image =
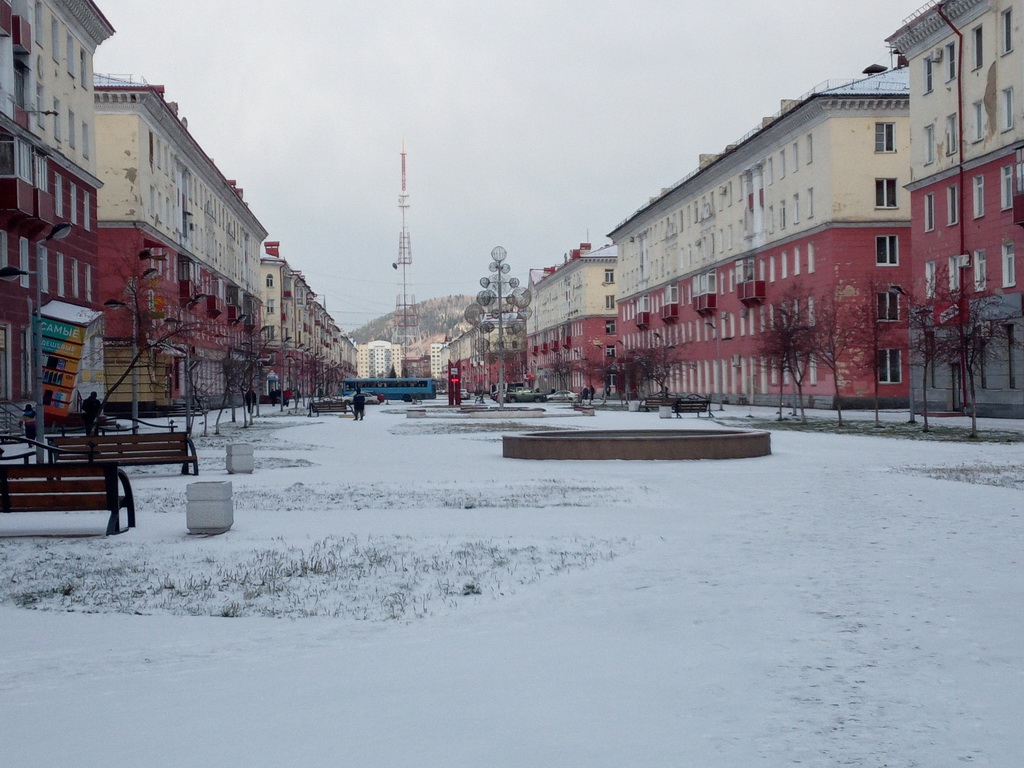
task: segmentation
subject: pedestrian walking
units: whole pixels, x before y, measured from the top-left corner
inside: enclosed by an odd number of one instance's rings
[[[36,440],[37,436],[36,421],[36,414],[31,404],[26,404],[20,419],[21,426],[25,437],[30,440]]]
[[[94,391],[82,403],[82,417],[86,436],[94,435],[98,433],[97,421],[102,409],[102,404],[99,400],[96,392]]]
[[[354,420],[359,421],[364,419],[366,397],[364,393],[362,393],[361,389],[357,389],[353,398],[352,403],[354,416]]]
[[[247,411],[251,415],[258,399],[255,391],[250,387],[244,396],[244,400]]]

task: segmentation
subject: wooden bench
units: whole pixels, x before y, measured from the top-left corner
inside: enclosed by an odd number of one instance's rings
[[[334,413],[343,414],[350,413],[349,405],[345,401],[339,400],[324,400],[320,401],[311,401],[309,408],[309,416],[318,416],[323,414]]]
[[[655,407],[671,407],[675,415],[680,418],[682,413],[696,413],[699,417],[701,413],[706,413],[711,417],[710,400],[701,396],[700,395],[660,395],[647,397],[641,406],[646,412]]]
[[[120,434],[115,435],[55,437],[51,439],[50,462],[75,461],[86,461],[91,462],[112,461],[122,465],[139,465],[182,464],[181,474],[189,474],[188,466],[192,465],[192,474],[198,475],[198,459],[193,441],[183,431],[162,433]]]
[[[119,534],[135,526],[135,509],[132,491],[127,475],[113,462],[74,463],[0,466],[0,509],[4,513],[39,512],[104,511],[110,513],[105,535]],[[122,529],[120,522],[120,509],[126,509],[126,526]]]
[[[12,436],[0,436],[0,461],[16,461],[21,460],[25,464],[30,464],[30,458],[36,456],[36,452],[32,445],[41,445],[26,439]]]

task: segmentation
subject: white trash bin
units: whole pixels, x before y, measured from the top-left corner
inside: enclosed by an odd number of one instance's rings
[[[636,400],[630,400],[628,403],[628,410],[631,412],[639,412],[640,408],[640,401]]]
[[[244,473],[248,474],[254,472],[254,465],[253,446],[248,444],[228,444],[226,448],[227,452],[226,457],[226,469],[229,474]]]
[[[660,405],[659,408],[659,419],[670,419],[673,415],[673,411],[672,406],[668,405]]]

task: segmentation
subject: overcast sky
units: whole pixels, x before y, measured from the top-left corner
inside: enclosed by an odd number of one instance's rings
[[[505,246],[513,274],[525,279],[528,269],[555,264],[582,241],[607,244],[606,234],[658,192],[696,168],[699,154],[719,152],[779,109],[780,99],[797,98],[824,80],[857,77],[867,65],[891,63],[884,41],[923,0],[724,0],[715,3],[672,0],[394,0],[378,3],[335,0],[194,0],[95,0],[118,32],[96,51],[96,72],[139,76],[166,87],[166,99],[178,102],[192,133],[228,179],[237,179],[250,206],[293,266],[303,271],[346,331],[394,309],[400,274],[393,269],[399,242],[400,151],[406,142],[413,264],[406,275],[416,299],[477,291],[495,245]]]

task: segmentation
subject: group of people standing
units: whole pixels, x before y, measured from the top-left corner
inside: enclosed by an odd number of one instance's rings
[[[595,388],[592,386],[585,386],[580,392],[580,403],[592,403],[594,399],[596,392]]]

